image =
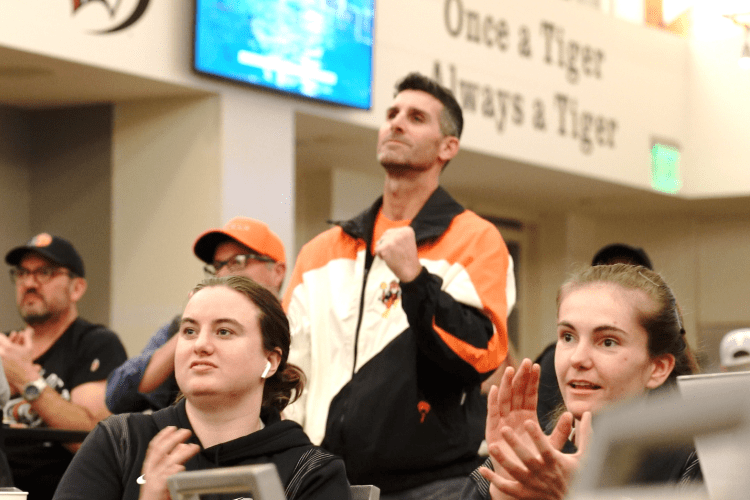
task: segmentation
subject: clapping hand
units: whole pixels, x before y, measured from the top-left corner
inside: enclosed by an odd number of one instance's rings
[[[179,429],[173,426],[168,426],[155,435],[149,444],[145,459],[143,464],[142,475],[138,480],[142,485],[139,500],[171,500],[167,485],[167,478],[174,474],[185,470],[184,464],[200,451],[200,446],[196,444],[189,444],[184,442],[191,436],[191,431],[187,429]]]
[[[10,332],[8,336],[0,335],[0,357],[2,360],[5,374],[13,392],[20,393],[26,383],[39,377],[40,366],[33,364],[33,331],[30,326],[23,330]]]
[[[577,430],[579,434],[577,454],[563,454],[561,450],[572,430],[573,420],[572,414],[564,413],[550,436],[545,435],[538,423],[536,412],[539,377],[539,367],[526,358],[515,373],[512,366],[505,370],[499,389],[495,386],[491,389],[488,399],[488,413],[486,429],[486,438],[495,472],[481,467],[480,472],[491,484],[490,492],[493,500],[512,498],[528,500],[558,500],[564,497],[589,439],[591,419],[590,413],[585,413]]]

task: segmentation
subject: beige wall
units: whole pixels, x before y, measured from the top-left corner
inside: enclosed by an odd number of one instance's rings
[[[112,288],[110,293],[112,326],[120,335],[130,355],[140,352],[150,336],[160,327],[182,311],[188,291],[203,277],[201,262],[193,255],[192,246],[197,236],[207,229],[221,225],[220,206],[221,158],[219,147],[221,133],[219,100],[215,98],[155,100],[116,105],[112,138],[113,161],[112,173],[112,265],[109,271]]]
[[[221,118],[220,125],[220,150],[215,153],[220,156],[221,168],[221,185],[220,212],[222,223],[238,215],[253,217],[265,222],[277,233],[284,243],[288,259],[294,259],[292,254],[294,229],[295,152],[295,120],[293,112],[289,105],[275,95],[249,92],[246,87],[237,86],[222,92],[220,99]]]
[[[43,231],[65,237],[73,243],[84,260],[89,288],[79,304],[80,314],[93,322],[109,323],[110,214],[111,184],[110,156],[111,108],[106,105],[35,111],[20,111],[7,108],[0,109],[0,206],[4,215],[0,238],[0,254],[4,255],[9,249],[26,241],[33,235]],[[8,280],[0,288],[0,309],[2,316],[1,329],[17,328],[21,323],[15,307],[14,289]]]
[[[79,304],[79,313],[91,322],[109,324],[110,304],[107,299],[110,288],[109,278],[111,243],[111,133],[112,110],[110,106],[103,105],[46,110],[30,113],[31,133],[30,236],[40,232],[59,234],[72,242],[84,260],[88,289]]]
[[[330,170],[317,169],[313,170],[297,168],[296,175],[295,234],[295,246],[290,259],[296,256],[303,245],[317,235],[330,227],[327,221],[331,216],[332,194],[332,174]],[[290,265],[288,275],[292,269]]]
[[[332,189],[331,220],[346,220],[357,215],[370,206],[383,193],[384,173],[381,166],[372,161],[372,172],[359,172],[338,168],[333,170],[331,179]]]
[[[30,228],[30,156],[31,138],[29,133],[30,121],[27,113],[10,108],[0,107],[0,210],[3,222],[0,226],[0,253],[3,257],[7,250],[29,238]],[[20,326],[21,322],[16,309],[13,288],[8,279],[0,277],[0,328],[4,330]],[[6,267],[3,260],[0,267],[7,277]]]

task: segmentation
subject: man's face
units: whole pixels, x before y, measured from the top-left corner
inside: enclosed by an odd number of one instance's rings
[[[222,266],[216,274],[220,277],[230,275],[237,275],[247,277],[262,285],[277,295],[280,293],[280,287],[283,280],[285,269],[283,264],[277,263],[260,261],[252,259],[248,259],[247,264],[244,269],[230,272],[227,266]],[[238,255],[250,254],[255,252],[240,244],[232,240],[228,240],[218,245],[214,254],[214,263],[225,262]]]
[[[446,152],[445,148],[450,136],[444,136],[440,129],[440,114],[444,106],[439,100],[426,92],[415,90],[404,90],[397,95],[387,112],[385,123],[380,127],[377,149],[377,159],[386,169],[393,168],[424,170],[431,168],[437,163],[443,164],[450,159],[445,157]]]
[[[18,267],[28,272],[26,277],[16,281],[16,299],[20,315],[28,325],[40,324],[52,319],[59,317],[66,313],[75,302],[74,289],[74,278],[71,278],[69,271],[46,259],[37,254],[29,253],[21,261]],[[34,272],[46,267],[57,271],[47,283],[40,283]]]

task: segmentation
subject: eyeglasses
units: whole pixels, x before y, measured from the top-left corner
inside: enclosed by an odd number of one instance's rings
[[[72,277],[72,273],[67,269],[60,267],[56,267],[44,266],[32,271],[21,267],[11,269],[10,272],[11,281],[16,284],[21,283],[29,276],[33,276],[36,281],[41,284],[45,284],[52,280],[55,277],[61,274],[66,274],[70,277]]]
[[[226,261],[216,261],[212,264],[204,265],[204,271],[207,275],[216,276],[221,269],[226,266],[228,271],[231,273],[235,273],[243,270],[247,266],[249,261],[252,260],[263,262],[268,262],[272,263],[277,261],[268,256],[251,253],[237,255]]]

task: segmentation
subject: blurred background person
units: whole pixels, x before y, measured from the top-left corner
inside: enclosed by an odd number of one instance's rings
[[[103,400],[107,375],[128,358],[119,337],[105,326],[93,324],[79,317],[77,304],[87,290],[83,260],[70,242],[58,236],[41,233],[22,245],[12,249],[5,256],[6,263],[12,266],[10,275],[15,287],[18,310],[26,325],[24,329],[0,336],[0,356],[13,398],[4,406],[4,421],[15,427],[45,427],[57,429],[88,431],[109,414]],[[28,500],[47,500],[52,496],[78,445],[6,436],[5,449],[11,469],[15,486],[29,493]]]
[[[750,329],[738,329],[729,332],[723,336],[719,349],[720,355],[721,371],[729,372],[736,371],[745,371],[750,370]]]

